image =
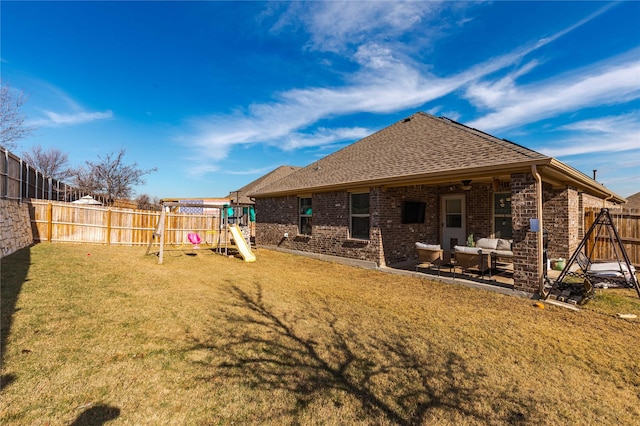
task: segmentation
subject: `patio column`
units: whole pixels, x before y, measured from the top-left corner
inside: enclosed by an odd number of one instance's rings
[[[515,289],[535,293],[539,290],[539,278],[543,272],[541,264],[538,260],[538,234],[530,231],[530,219],[538,218],[537,203],[538,190],[534,176],[530,173],[511,174],[513,237],[513,247],[514,257],[513,262],[514,272],[513,276]]]

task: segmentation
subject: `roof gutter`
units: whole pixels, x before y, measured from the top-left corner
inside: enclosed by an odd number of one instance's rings
[[[627,202],[625,198],[611,191],[607,188],[586,175],[567,165],[553,158],[550,164],[550,166],[572,178],[575,182],[584,187],[589,189],[597,194],[603,196],[605,202],[608,201],[613,201],[619,203]]]
[[[489,177],[501,174],[521,172],[530,168],[532,164],[545,165],[551,164],[549,160],[538,160],[498,165],[491,168],[485,167],[474,167],[463,169],[454,169],[417,175],[401,176],[371,180],[357,181],[306,188],[297,188],[267,193],[253,193],[248,195],[258,198],[277,196],[295,195],[301,192],[325,192],[339,190],[344,190],[357,187],[366,187],[387,186],[385,187],[431,184],[443,184],[463,178],[474,179],[481,177]]]

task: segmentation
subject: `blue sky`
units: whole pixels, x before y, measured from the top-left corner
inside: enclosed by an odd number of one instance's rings
[[[13,2],[2,0],[1,4],[1,74],[3,82],[31,96],[23,111],[38,131],[18,147],[18,153],[36,144],[68,151],[73,166],[125,147],[127,159],[145,169],[158,168],[136,192],[161,197],[221,197],[283,164],[304,166],[417,111],[441,115],[555,157],[590,176],[597,169],[597,180],[624,197],[640,190],[640,2],[374,2],[56,2]]]

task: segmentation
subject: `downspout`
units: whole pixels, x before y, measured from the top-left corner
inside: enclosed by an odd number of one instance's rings
[[[543,210],[542,185],[542,180],[535,164],[532,164],[532,173],[536,181],[537,190],[536,203],[536,208],[538,215],[538,222],[539,226],[537,234],[537,262],[539,267],[546,268],[546,265],[543,265],[543,221],[542,214]],[[538,276],[539,293],[544,294],[544,275],[543,271],[539,271]]]

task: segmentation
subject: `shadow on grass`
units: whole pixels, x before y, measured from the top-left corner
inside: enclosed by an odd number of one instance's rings
[[[244,383],[248,389],[283,390],[295,397],[295,405],[280,410],[281,414],[299,418],[310,404],[319,400],[335,406],[337,411],[351,398],[361,410],[356,417],[402,425],[419,424],[444,413],[477,421],[494,421],[512,424],[528,421],[528,407],[523,407],[505,390],[483,388],[486,371],[481,360],[473,360],[474,354],[463,354],[430,347],[435,345],[407,336],[391,335],[373,326],[364,331],[359,325],[350,326],[335,316],[327,305],[319,312],[309,308],[302,317],[287,312],[279,314],[263,300],[261,287],[257,284],[255,293],[251,294],[236,286],[229,288],[236,302],[224,319],[229,330],[216,330],[215,335],[224,339],[209,342],[197,341],[192,350],[207,350],[213,352],[215,361],[205,366],[214,368],[209,379],[223,379]]]
[[[115,419],[120,416],[120,409],[116,407],[105,405],[98,405],[85,409],[71,424],[71,426],[100,426],[107,422]]]
[[[4,367],[4,361],[8,339],[11,331],[11,327],[16,309],[16,305],[22,286],[26,280],[31,261],[30,246],[17,251],[10,255],[0,259],[0,368]],[[4,372],[0,378],[0,391],[17,379],[13,374]]]

